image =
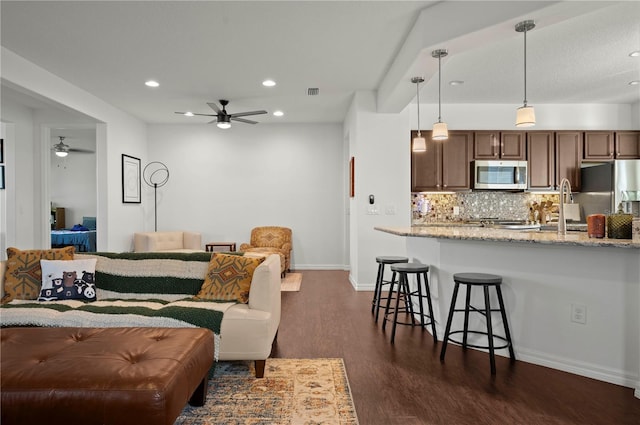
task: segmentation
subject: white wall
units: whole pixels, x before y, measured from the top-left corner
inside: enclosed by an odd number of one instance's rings
[[[50,199],[54,207],[65,207],[65,224],[67,228],[71,227],[75,224],[81,224],[84,216],[96,216],[96,162],[95,153],[71,153],[62,159],[51,152],[50,156],[51,170],[50,190],[51,195]],[[95,140],[83,140],[82,149],[95,150]],[[70,145],[74,142],[64,141]]]
[[[143,168],[151,161],[160,161],[168,167],[170,174],[168,183],[158,190],[158,230],[186,230],[202,232],[203,242],[218,241],[248,242],[251,228],[266,225],[279,225],[292,228],[293,234],[292,268],[301,269],[340,269],[345,267],[344,240],[344,195],[346,189],[343,162],[343,137],[342,126],[338,124],[261,124],[256,126],[236,124],[229,130],[222,130],[213,125],[195,124],[191,125],[149,125],[149,155],[143,162]],[[154,231],[153,187],[143,187],[144,200],[145,226],[147,231]]]
[[[101,251],[124,251],[132,248],[132,234],[145,226],[142,204],[121,204],[121,157],[123,153],[140,158],[146,157],[147,140],[146,127],[144,123],[87,92],[75,86],[2,47],[1,71],[4,84],[26,91],[67,108],[85,114],[98,122],[96,136],[98,209],[97,224],[101,234],[97,242],[97,249]],[[7,203],[6,208],[16,211],[17,221],[6,226],[20,226],[20,233],[30,236],[20,237],[19,247],[28,248],[46,247],[48,243],[48,220],[45,212],[49,207],[48,192],[43,174],[36,166],[31,178],[35,178],[33,185],[28,184],[24,196],[31,200],[30,212],[22,220],[19,202],[12,206]],[[28,167],[32,164],[40,164],[43,146],[42,133],[37,132],[30,137],[19,137],[27,143],[25,149],[32,151],[33,157],[27,152],[16,160],[20,166]],[[32,182],[25,176],[15,181],[18,186]],[[4,107],[1,118],[9,123],[4,117]],[[23,130],[16,126],[16,133]],[[33,229],[34,235],[27,235]]]

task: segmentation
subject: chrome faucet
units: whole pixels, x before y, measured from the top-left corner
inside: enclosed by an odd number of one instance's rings
[[[560,183],[559,188],[559,207],[558,228],[557,235],[566,235],[566,220],[564,210],[565,198],[571,198],[571,188],[569,180],[565,178],[563,178]]]

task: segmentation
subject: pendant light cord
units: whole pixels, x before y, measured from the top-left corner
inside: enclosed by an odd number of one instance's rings
[[[524,107],[527,107],[527,54],[527,41],[526,43],[527,30],[525,26],[524,33],[524,102],[523,100]]]
[[[419,89],[419,81],[416,82],[417,100],[417,108],[418,118],[417,122],[418,126],[418,137],[421,137],[420,124],[420,112]]]
[[[438,73],[439,77],[439,112],[438,121],[440,124],[441,120],[441,56],[443,55],[439,54],[438,56],[439,64],[439,69]]]

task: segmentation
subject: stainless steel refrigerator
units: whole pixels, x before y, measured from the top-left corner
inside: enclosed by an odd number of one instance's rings
[[[619,204],[625,213],[630,213],[636,216],[640,216],[640,160],[616,160],[612,162],[597,164],[584,163],[581,169],[581,192],[576,194],[574,198],[581,206],[583,217],[595,213],[608,214],[617,212]]]

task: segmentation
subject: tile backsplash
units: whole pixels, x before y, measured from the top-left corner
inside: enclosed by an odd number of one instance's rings
[[[556,205],[558,200],[558,194],[544,194],[524,192],[477,191],[479,192],[464,192],[444,194],[432,193],[412,193],[412,224],[419,224],[427,222],[440,222],[470,220],[486,218],[493,218],[511,220],[527,220],[529,216],[529,209],[532,202],[552,201]],[[457,207],[458,215],[454,215],[454,207]]]

